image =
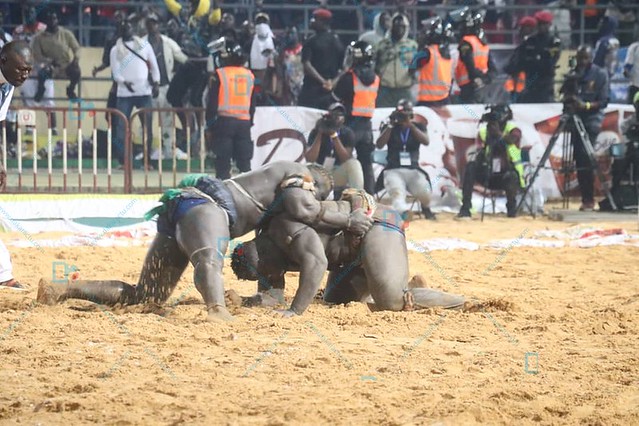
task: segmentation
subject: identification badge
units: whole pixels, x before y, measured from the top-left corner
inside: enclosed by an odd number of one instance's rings
[[[400,166],[411,166],[411,160],[410,153],[408,152],[400,152]]]
[[[334,157],[330,157],[326,156],[324,161],[323,166],[326,170],[331,171],[333,168],[335,163],[335,159]]]
[[[492,168],[493,169],[492,172],[495,173],[501,173],[501,159],[497,158],[495,158],[493,159]]]

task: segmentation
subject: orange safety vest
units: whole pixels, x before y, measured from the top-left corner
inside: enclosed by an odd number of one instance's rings
[[[419,88],[417,100],[427,102],[439,101],[448,98],[452,84],[452,59],[442,58],[438,44],[433,47],[429,46],[430,55],[430,59],[426,65],[421,68],[419,75]]]
[[[526,77],[525,72],[521,71],[517,76],[516,80],[510,77],[505,81],[504,86],[505,90],[510,93],[514,92],[517,93],[521,93],[525,86],[525,81]]]
[[[254,74],[249,70],[240,66],[229,66],[216,69],[216,72],[220,83],[218,95],[218,115],[230,117],[242,120],[250,120],[250,108],[254,85]]]
[[[374,114],[380,79],[377,74],[373,83],[369,86],[364,85],[359,79],[355,73],[356,72],[352,72],[354,95],[351,115],[355,116],[372,118]]]
[[[475,68],[484,73],[488,72],[489,47],[481,42],[477,36],[473,35],[467,35],[462,38],[462,41],[468,42],[472,47],[474,63]],[[455,79],[460,87],[469,84],[470,82],[467,69],[460,57],[455,70]]]

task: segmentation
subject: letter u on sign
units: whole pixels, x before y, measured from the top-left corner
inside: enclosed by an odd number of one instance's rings
[[[36,124],[36,115],[34,110],[30,110],[22,109],[18,111],[18,124],[21,126],[35,126]]]

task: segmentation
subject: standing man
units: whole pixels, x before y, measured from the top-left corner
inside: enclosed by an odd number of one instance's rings
[[[0,124],[5,121],[10,103],[14,92],[14,88],[22,85],[27,79],[32,69],[32,58],[31,51],[27,43],[23,41],[5,43],[0,52]],[[9,253],[4,244],[0,240],[0,286],[21,289],[25,288],[14,279],[12,272],[12,266]],[[0,189],[6,188],[6,172],[0,169]]]
[[[400,99],[412,99],[412,87],[415,83],[414,74],[411,70],[410,66],[417,51],[417,43],[408,37],[409,20],[403,13],[396,13],[391,19],[391,30],[384,39],[377,43],[374,48],[375,71],[380,77],[380,87],[376,103],[376,107],[395,107]]]
[[[588,45],[583,45],[578,48],[576,57],[577,63],[576,71],[579,77],[576,96],[565,98],[564,102],[567,112],[575,113],[582,119],[590,141],[594,147],[602,125],[604,117],[604,112],[609,100],[609,85],[607,72],[593,63],[592,49]],[[571,138],[573,142],[574,154],[577,170],[577,176],[582,198],[582,204],[579,211],[592,211],[594,207],[594,172],[588,154],[577,133],[573,131]]]
[[[335,199],[339,198],[337,193],[347,187],[358,189],[363,189],[363,172],[360,164],[352,155],[355,144],[353,131],[344,125],[346,110],[343,104],[334,103],[328,107],[328,113],[318,120],[315,127],[311,132],[308,140],[312,141],[305,154],[305,158],[308,162],[320,164],[333,176],[335,194]]]
[[[179,46],[175,41],[166,36],[161,34],[159,30],[159,19],[157,15],[153,13],[148,15],[146,19],[147,35],[142,38],[143,43],[149,43],[153,49],[158,65],[160,75],[158,96],[151,101],[154,108],[170,108],[171,106],[167,100],[167,93],[170,82],[175,74],[175,62],[181,63],[185,63],[188,59]],[[162,131],[160,144],[164,151],[163,158],[173,158],[172,140],[173,118],[171,112],[160,112],[159,116],[161,120],[161,131]],[[188,159],[187,154],[180,149],[176,147],[176,158],[180,160],[184,160]],[[152,156],[152,160],[159,159]]]
[[[298,106],[303,106],[320,109],[325,109],[333,102],[331,93],[339,76],[341,67],[343,63],[344,47],[337,35],[330,30],[330,21],[333,14],[327,9],[316,9],[309,24],[316,33],[304,43],[302,51],[302,61],[304,68],[304,79],[298,102]]]
[[[525,16],[518,21],[519,31],[520,43],[509,60],[509,64],[505,67],[510,68],[516,67],[516,64],[521,60],[522,48],[526,40],[536,32],[537,26],[537,20],[531,16]],[[510,95],[511,99],[511,103],[521,102],[520,97],[525,87],[526,79],[526,73],[523,71],[519,71],[508,77],[504,84],[504,88]]]
[[[207,123],[213,123],[207,135],[207,141],[215,156],[216,177],[223,180],[231,178],[231,158],[235,161],[237,167],[241,173],[251,171],[251,161],[254,149],[250,131],[252,126],[255,110],[254,87],[255,81],[253,73],[245,67],[246,57],[240,44],[227,42],[225,49],[220,55],[221,67],[216,69],[214,74],[211,78],[209,93],[210,98],[207,107]]]
[[[155,99],[159,93],[159,87],[160,75],[156,58],[152,48],[149,43],[134,35],[130,21],[124,20],[121,24],[120,32],[121,36],[116,42],[115,46],[111,49],[110,60],[113,79],[117,84],[116,101],[116,108],[123,113],[125,117],[130,118],[133,108],[152,108],[152,95]],[[125,127],[123,122],[116,117],[116,135],[113,145],[117,159],[123,164],[125,159]],[[152,130],[152,114],[145,114],[143,121],[147,136],[145,141],[147,148],[151,146],[153,141]],[[151,158],[158,154],[152,152]]]
[[[462,38],[458,46],[459,56],[455,71],[455,78],[460,88],[460,101],[463,103],[482,103],[480,90],[490,81],[488,73],[489,69],[489,56],[490,50],[486,42],[478,36],[482,33],[481,27],[483,19],[481,14],[465,10],[460,15],[463,20],[461,24],[461,32]]]
[[[437,107],[449,104],[449,97],[453,76],[452,61],[445,33],[444,25],[440,17],[436,17],[425,22],[422,34],[422,38],[419,42],[421,48],[415,59],[417,68],[419,72],[418,82],[419,86],[417,99],[418,101],[418,106]]]
[[[382,173],[384,186],[390,195],[393,209],[403,212],[402,216],[404,220],[408,220],[410,213],[406,204],[406,191],[420,201],[425,218],[432,220],[436,219],[430,208],[431,195],[429,189],[428,175],[419,166],[419,156],[420,146],[429,144],[429,138],[426,128],[423,124],[412,121],[413,117],[413,104],[407,100],[400,100],[395,111],[391,114],[389,123],[382,131],[376,143],[379,150],[388,144],[387,165]]]
[[[380,82],[379,77],[375,74],[373,60],[373,49],[371,45],[363,41],[351,42],[346,54],[346,64],[353,64],[338,82],[334,92],[346,108],[346,125],[354,132],[355,146],[357,153],[357,160],[360,162],[364,178],[364,188],[369,194],[374,195],[375,179],[372,164],[372,154],[374,150],[372,125],[371,120],[373,116]]]
[[[46,30],[36,35],[33,40],[32,46],[34,58],[39,64],[44,64],[44,68],[38,74],[38,90],[35,97],[36,101],[41,100],[45,90],[45,80],[53,78],[69,78],[69,83],[66,90],[68,99],[77,99],[75,89],[79,82],[81,77],[81,73],[79,65],[79,56],[80,46],[72,32],[63,27],[59,26],[57,13],[51,10],[47,15]]]
[[[634,97],[637,92],[639,92],[639,41],[636,41],[629,46],[625,60],[623,73],[625,77],[629,79],[628,96],[627,101],[630,105],[634,103]]]
[[[474,184],[479,183],[486,188],[505,190],[507,200],[507,216],[511,218],[516,217],[517,195],[519,189],[525,187],[524,173],[521,158],[520,144],[522,132],[512,121],[512,112],[506,103],[492,107],[491,111],[482,117],[482,121],[487,121],[480,128],[476,140],[476,149],[474,158],[467,163],[463,171],[462,188],[462,205],[456,219],[471,219],[472,197]]]
[[[561,53],[561,43],[559,38],[554,36],[550,32],[553,16],[549,11],[540,11],[533,16],[537,22],[537,32],[524,40],[517,49],[513,59],[505,68],[506,73],[516,78],[520,72],[524,72],[526,78],[524,88],[517,100],[521,103],[554,103],[554,82],[556,65]]]

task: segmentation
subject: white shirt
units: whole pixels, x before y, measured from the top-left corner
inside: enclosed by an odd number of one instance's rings
[[[6,78],[4,76],[0,70],[0,85],[5,83],[9,84],[10,88],[7,95],[3,98],[1,91],[0,94],[0,102],[3,102],[0,106],[0,123],[6,119],[9,107],[14,91],[14,86],[7,82]]]
[[[150,96],[152,92],[152,87],[148,80],[149,66],[153,81],[159,83],[160,79],[160,75],[156,57],[152,48],[148,40],[143,40],[134,36],[132,40],[125,43],[128,46],[148,62],[148,67],[147,63],[125,47],[121,38],[119,38],[110,53],[110,62],[113,78],[117,85],[117,97]],[[132,84],[133,92],[129,91],[124,84],[125,81]]]
[[[628,48],[624,65],[633,65],[629,73],[629,78],[630,82],[629,84],[635,87],[639,87],[639,42],[633,42]]]

